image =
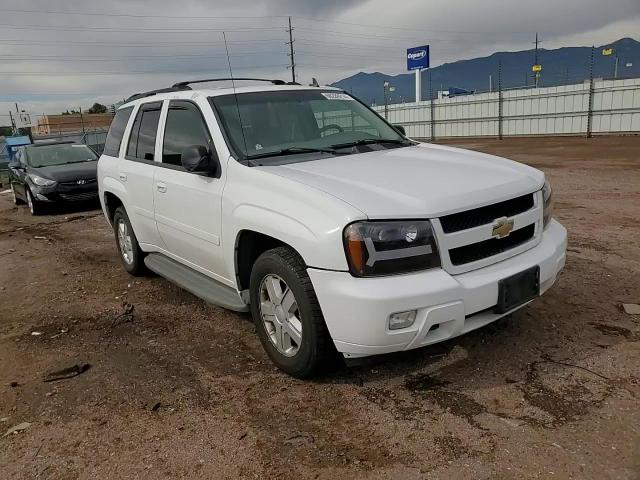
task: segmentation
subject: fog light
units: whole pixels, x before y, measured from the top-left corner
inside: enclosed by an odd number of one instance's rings
[[[40,194],[36,194],[36,198],[39,200],[44,201],[48,201],[48,198],[44,195]]]
[[[416,310],[409,310],[411,311],[400,312],[391,314],[389,318],[389,329],[393,330],[406,328],[412,326],[415,320],[417,312]]]

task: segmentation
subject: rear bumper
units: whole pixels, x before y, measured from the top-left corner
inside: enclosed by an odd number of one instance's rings
[[[449,339],[486,325],[512,312],[500,314],[493,313],[493,308],[497,303],[499,281],[536,265],[540,267],[540,288],[541,294],[553,285],[566,260],[567,232],[561,224],[553,219],[544,232],[540,243],[533,248],[501,262],[466,273],[452,276],[440,268],[408,275],[377,278],[356,278],[345,272],[308,269],[330,333],[338,350],[348,357],[360,357],[416,348]],[[417,309],[416,322],[409,328],[398,330],[388,330],[388,318],[391,313]],[[437,329],[431,327],[438,324]]]

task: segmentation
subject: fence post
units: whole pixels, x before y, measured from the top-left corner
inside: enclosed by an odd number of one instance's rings
[[[586,138],[592,138],[592,120],[593,114],[594,80],[594,56],[595,48],[596,47],[592,46],[591,51],[589,73],[589,93],[588,102],[587,121],[587,125]]]
[[[501,61],[499,61],[498,66],[498,137],[501,141],[503,138],[503,105],[502,82],[502,70]]]
[[[430,70],[429,74],[429,78],[430,100],[430,128],[431,142],[434,142],[436,140],[435,129],[435,123],[436,125],[435,116],[435,110],[433,93],[432,84],[432,75]]]

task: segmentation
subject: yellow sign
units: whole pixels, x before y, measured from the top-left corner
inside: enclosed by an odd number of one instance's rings
[[[534,72],[538,72],[542,71],[542,65],[538,64],[532,66],[532,71]]]
[[[609,56],[613,54],[613,48],[605,48],[602,50],[602,54],[606,56]]]

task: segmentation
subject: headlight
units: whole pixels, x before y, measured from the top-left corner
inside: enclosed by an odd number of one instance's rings
[[[36,185],[45,187],[54,185],[57,183],[53,180],[52,180],[33,174],[29,174],[29,177],[32,182]]]
[[[430,222],[426,221],[403,221],[356,222],[347,226],[344,231],[344,244],[350,271],[354,276],[365,277],[397,274],[432,268],[440,266],[440,258]]]
[[[546,180],[542,190],[543,198],[543,227],[547,228],[546,227],[551,219],[553,214],[553,200],[552,189],[550,183]]]

